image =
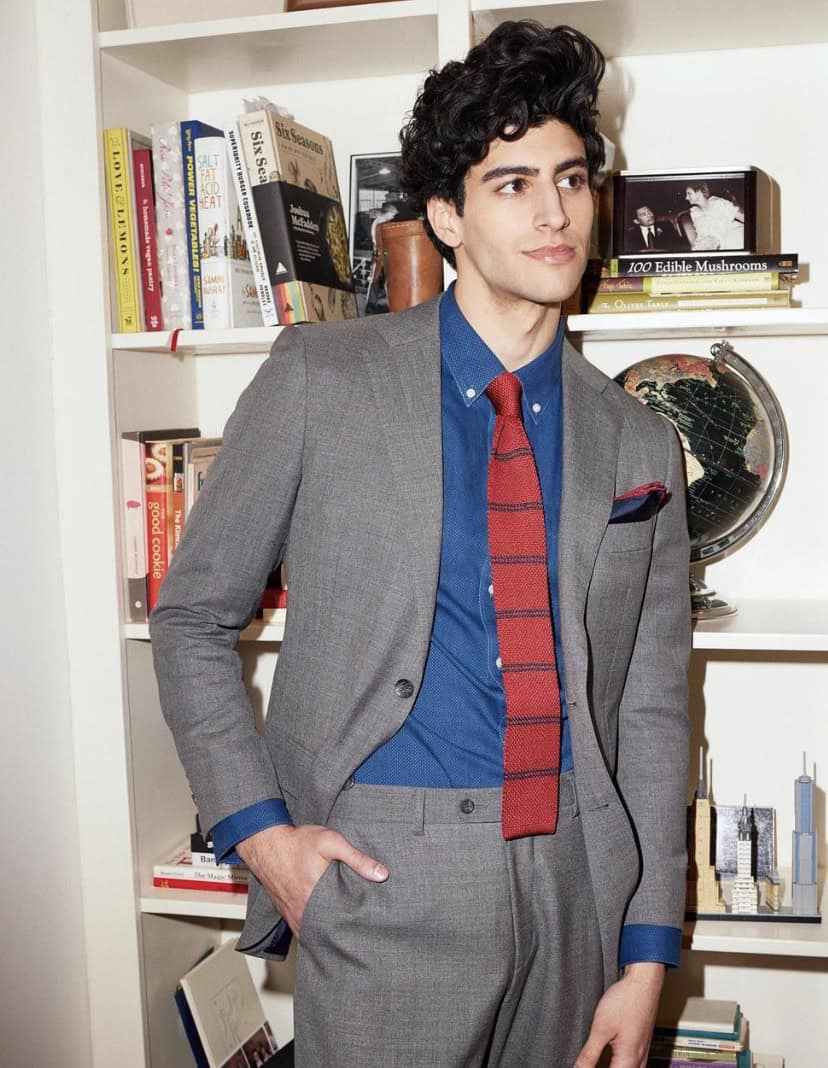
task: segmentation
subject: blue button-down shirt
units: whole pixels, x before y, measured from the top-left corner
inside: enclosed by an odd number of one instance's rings
[[[443,530],[440,571],[430,646],[419,695],[400,730],[354,771],[358,783],[428,787],[490,787],[502,785],[505,699],[500,669],[488,550],[486,495],[488,464],[495,419],[494,409],[484,390],[505,367],[462,315],[451,286],[440,302],[440,331],[442,358]],[[545,515],[550,592],[563,716],[561,770],[573,768],[563,673],[558,597],[557,550],[561,492],[563,428],[561,368],[562,323],[550,347],[515,373],[521,381],[524,425],[535,455]],[[235,843],[266,826],[290,821],[284,803],[275,799],[257,804],[220,822],[212,833],[217,855],[232,858]],[[671,928],[633,925],[623,929],[620,964],[649,960],[678,963],[681,933]]]

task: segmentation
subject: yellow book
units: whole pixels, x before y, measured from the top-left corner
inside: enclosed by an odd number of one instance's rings
[[[131,183],[132,167],[131,137],[129,130],[122,128],[104,129],[104,148],[107,195],[117,311],[116,325],[119,332],[139,332],[142,328],[139,270],[135,232],[134,206]]]

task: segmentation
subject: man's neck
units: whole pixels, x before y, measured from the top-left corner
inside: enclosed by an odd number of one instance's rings
[[[557,332],[560,320],[560,304],[542,305],[526,301],[497,301],[476,299],[457,279],[454,295],[461,312],[478,335],[499,359],[506,369],[513,372],[531,362],[551,345]]]

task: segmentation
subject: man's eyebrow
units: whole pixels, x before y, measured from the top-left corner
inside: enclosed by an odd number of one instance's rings
[[[539,168],[525,165],[502,165],[486,171],[481,177],[481,182],[489,182],[513,175],[520,176],[537,177],[540,172]],[[588,160],[583,156],[569,158],[562,161],[555,166],[554,171],[556,175],[568,170],[578,167],[588,169]]]

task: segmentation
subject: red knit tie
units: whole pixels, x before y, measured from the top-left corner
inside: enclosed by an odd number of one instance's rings
[[[488,475],[488,530],[497,632],[506,702],[502,831],[504,839],[555,832],[557,822],[561,729],[561,709],[549,592],[546,538],[542,499],[533,452],[521,419],[521,381],[510,372],[503,372],[485,389],[497,414]]]

